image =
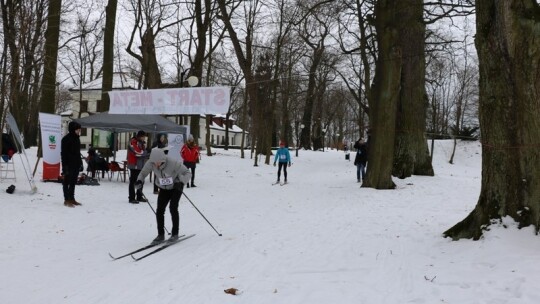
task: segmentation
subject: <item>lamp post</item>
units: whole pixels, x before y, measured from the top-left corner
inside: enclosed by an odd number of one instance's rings
[[[340,134],[338,132],[336,135],[337,138],[336,141],[335,145],[336,143],[336,150],[339,151],[340,141],[340,136],[339,138]]]

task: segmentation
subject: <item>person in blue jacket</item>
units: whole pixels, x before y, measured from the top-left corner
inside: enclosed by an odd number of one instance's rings
[[[277,160],[279,164],[278,168],[277,179],[277,183],[281,182],[280,181],[280,177],[282,168],[283,168],[284,176],[284,182],[287,183],[287,166],[291,167],[291,159],[289,151],[287,147],[285,147],[285,142],[281,141],[280,143],[280,147],[275,154],[274,163],[273,165],[276,166],[276,164]]]

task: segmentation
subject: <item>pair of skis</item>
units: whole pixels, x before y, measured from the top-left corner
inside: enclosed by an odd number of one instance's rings
[[[277,182],[272,184],[272,186],[279,184],[281,186],[283,186],[287,184],[287,182],[280,183],[279,181]]]
[[[165,241],[160,243],[152,244],[147,245],[135,250],[120,256],[114,257],[110,252],[109,255],[113,260],[121,259],[125,257],[130,256],[136,261],[138,261],[156,253],[165,249],[173,245],[195,236],[195,233],[190,235],[181,235],[178,239]],[[156,247],[156,246],[160,246],[140,257],[135,257],[134,254],[150,249]]]

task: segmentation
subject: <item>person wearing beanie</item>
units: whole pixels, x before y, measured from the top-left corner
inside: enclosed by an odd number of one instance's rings
[[[276,184],[280,182],[280,177],[282,168],[283,168],[284,178],[284,183],[287,183],[287,166],[291,167],[291,159],[289,151],[287,147],[286,146],[284,141],[280,141],[280,146],[275,155],[274,161],[273,165],[276,166],[276,162],[278,162],[279,163],[277,175],[277,180]]]
[[[129,203],[135,204],[148,201],[143,197],[142,188],[135,190],[135,183],[139,174],[145,163],[148,154],[146,150],[146,134],[143,130],[139,130],[135,136],[131,138],[130,143],[127,150],[127,165],[130,172],[128,199]]]
[[[187,187],[196,187],[194,183],[196,165],[199,160],[199,149],[198,145],[194,141],[194,137],[190,134],[187,141],[181,149],[180,153],[183,160],[184,165],[191,170],[192,175],[191,176],[191,185],[187,182]]]
[[[156,141],[153,143],[152,148],[153,149],[157,147],[158,148],[162,149],[167,156],[168,152],[168,141],[167,134],[165,133],[158,133],[157,136]],[[156,184],[154,184],[154,188],[153,190],[154,194],[158,194],[158,191],[159,189]]]
[[[158,235],[153,241],[154,244],[165,241],[164,220],[164,215],[168,204],[172,222],[171,236],[170,240],[174,240],[178,238],[179,228],[179,215],[178,208],[184,185],[190,181],[191,173],[188,168],[183,165],[181,161],[170,158],[164,153],[163,149],[155,148],[151,150],[149,161],[144,166],[136,179],[136,185],[137,189],[141,189],[144,181],[147,175],[153,172],[156,177],[153,183],[160,189],[157,200],[156,218]]]
[[[75,207],[73,206],[83,205],[75,200],[75,187],[79,173],[82,169],[83,164],[80,151],[80,140],[81,126],[78,122],[71,121],[68,126],[68,133],[61,139],[61,153],[62,173],[63,177],[62,181],[64,200],[64,205],[68,207]]]

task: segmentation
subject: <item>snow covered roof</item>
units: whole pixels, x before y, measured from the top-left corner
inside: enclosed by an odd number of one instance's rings
[[[237,133],[241,133],[243,131],[239,126],[235,125],[233,125],[232,128],[229,128],[229,132]],[[220,130],[225,131],[225,126],[220,126],[217,124],[213,122],[212,123],[210,126],[210,128],[216,130]]]
[[[215,117],[225,119],[226,119],[226,115],[224,114],[217,114],[213,116]],[[234,121],[235,119],[231,117],[229,117],[229,121],[230,120]]]
[[[131,89],[135,90],[139,88],[138,81],[137,79],[131,77],[125,73],[119,72],[113,73],[113,79],[112,90],[122,90]],[[82,91],[89,90],[102,90],[103,77],[99,77],[90,82],[86,83],[82,85]],[[76,87],[71,88],[70,91],[79,91],[79,86],[74,86]]]

